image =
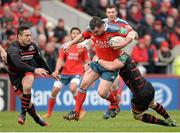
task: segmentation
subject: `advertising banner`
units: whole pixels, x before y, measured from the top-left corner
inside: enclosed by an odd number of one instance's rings
[[[8,85],[9,81],[8,78],[6,78],[0,77],[0,111],[7,111],[8,109],[8,88],[9,86],[8,87],[9,83]]]
[[[167,78],[161,77],[155,78],[157,77],[153,77],[149,78],[148,76],[147,80],[151,82],[155,89],[155,99],[160,103],[166,108],[169,110],[175,110],[179,109],[179,105],[180,99],[179,93],[180,79],[175,77],[171,77]],[[48,99],[51,93],[51,89],[53,86],[54,79],[50,78],[37,78],[33,86],[32,93],[33,101],[38,111],[46,111],[47,107]],[[105,110],[109,104],[106,100],[103,99],[98,95],[97,90],[99,82],[99,80],[98,80],[88,89],[87,93],[86,102],[85,100],[84,106],[87,111],[98,110]],[[73,109],[74,105],[75,104],[74,99],[70,91],[69,90],[69,86],[65,86],[62,90],[58,95],[56,99],[56,104],[54,110],[57,111],[68,111]],[[124,85],[121,97],[121,110],[130,110],[131,106],[131,99],[132,95],[129,89],[125,86]],[[20,105],[21,105],[19,100],[17,100],[16,105],[16,110],[20,110]]]

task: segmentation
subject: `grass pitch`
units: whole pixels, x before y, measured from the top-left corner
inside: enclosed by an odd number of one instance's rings
[[[97,112],[87,112],[86,116],[82,119],[77,122],[78,121],[64,121],[62,117],[68,112],[55,112],[51,118],[45,119],[51,124],[47,127],[41,127],[34,122],[28,114],[27,117],[25,125],[21,126],[22,125],[17,124],[17,119],[20,113],[16,112],[0,112],[0,131],[3,132],[133,132],[180,132],[180,126],[178,127],[166,127],[158,125],[148,124],[135,120],[134,120],[130,111],[121,111],[117,117],[113,119],[108,120],[104,120],[102,117],[103,112],[99,111]],[[180,124],[180,111],[168,111],[172,118],[175,119],[178,124]],[[163,118],[160,116],[155,113],[152,113],[161,118]],[[45,113],[41,112],[40,112],[41,115]]]

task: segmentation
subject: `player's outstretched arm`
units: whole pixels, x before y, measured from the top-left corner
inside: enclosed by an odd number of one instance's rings
[[[71,45],[79,43],[85,40],[85,39],[82,35],[81,33],[80,35],[79,35],[75,38],[72,40],[68,42],[63,44],[63,45],[60,47],[64,49],[64,51],[67,51],[71,46]]]
[[[54,73],[58,75],[60,70],[61,70],[63,66],[63,62],[64,62],[62,58],[58,58],[58,60],[57,60],[55,69]]]

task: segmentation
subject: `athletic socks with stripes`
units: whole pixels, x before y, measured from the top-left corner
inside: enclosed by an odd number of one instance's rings
[[[164,125],[162,126],[167,126],[167,123],[163,120],[159,119],[154,116],[150,114],[144,113],[143,116],[142,121],[148,123],[155,124]]]
[[[23,94],[23,97],[21,99],[21,105],[22,113],[28,112],[26,111],[30,108],[29,107],[31,100],[31,94]]]
[[[154,110],[159,114],[165,118],[166,119],[170,117],[164,108],[161,104],[157,103],[157,106],[154,108],[152,109]]]

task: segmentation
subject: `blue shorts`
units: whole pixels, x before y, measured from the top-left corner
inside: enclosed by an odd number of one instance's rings
[[[60,81],[55,81],[53,86],[58,88],[62,88],[63,86],[68,84],[69,83],[74,83],[78,85],[79,85],[81,80],[81,76],[79,75],[66,75],[60,74]]]
[[[118,75],[118,71],[110,71],[101,66],[99,63],[95,62],[91,62],[89,66],[90,66],[91,69],[95,72],[99,74],[102,79],[112,82],[114,82],[114,81]]]
[[[60,81],[65,85],[66,85],[71,82],[71,81],[75,79],[79,79],[79,82],[81,80],[81,76],[79,75],[66,75],[60,74]]]

